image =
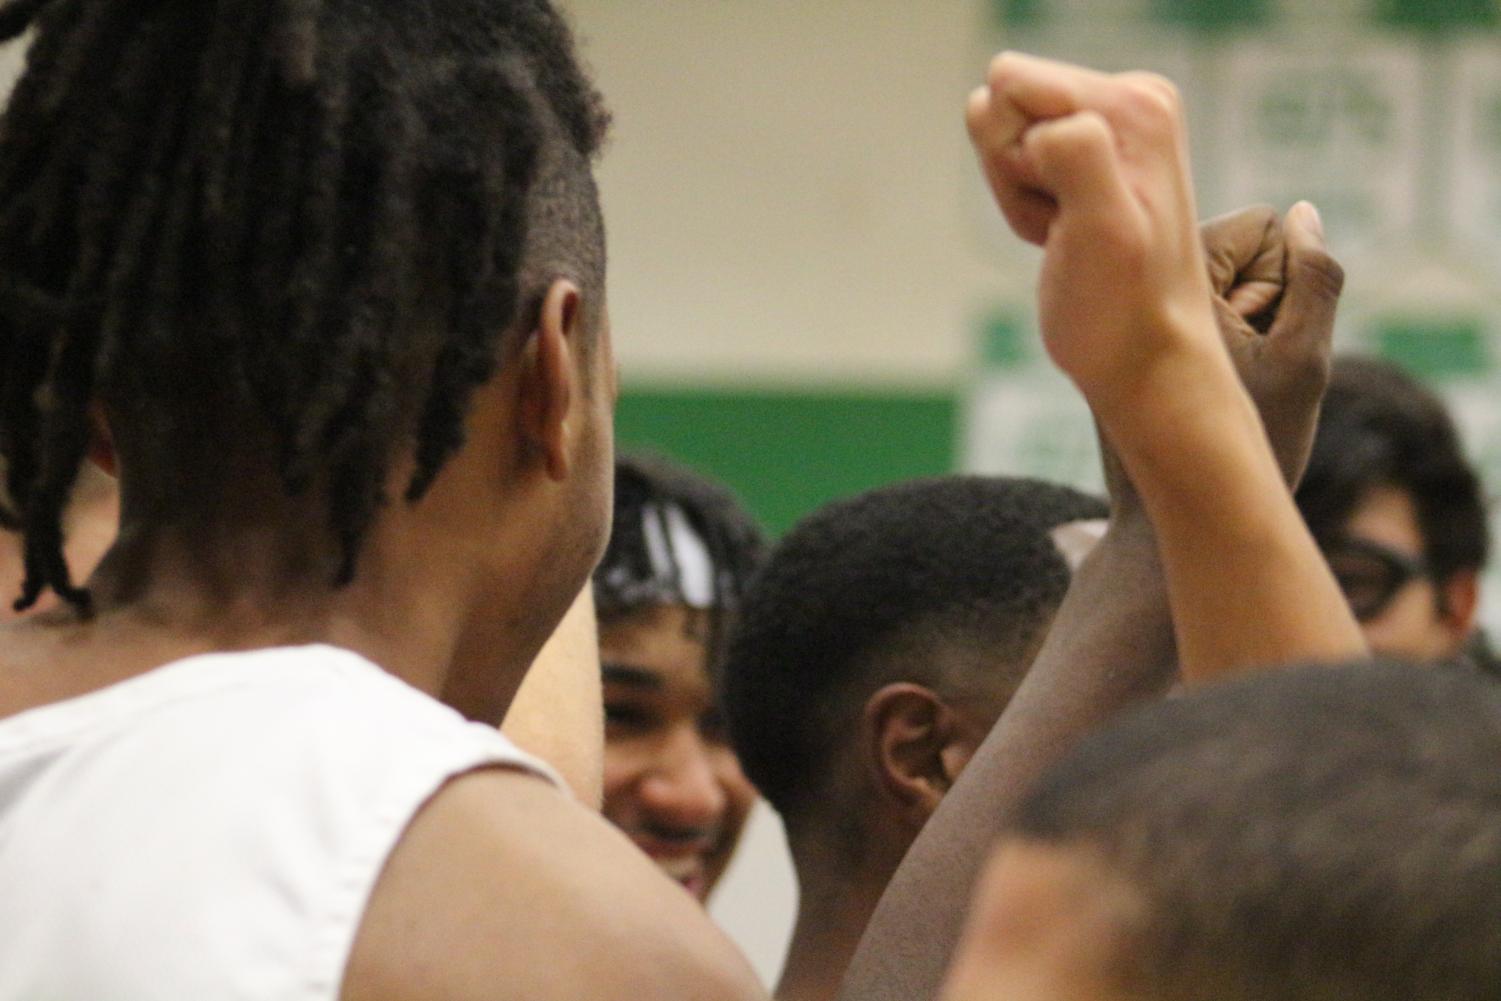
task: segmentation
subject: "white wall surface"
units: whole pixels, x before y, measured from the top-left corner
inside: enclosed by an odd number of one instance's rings
[[[741,947],[767,987],[774,986],[779,977],[795,918],[798,896],[796,879],[787,855],[785,836],[779,818],[763,801],[752,812],[738,853],[710,901],[710,911],[715,920]]]
[[[600,171],[611,244],[610,292],[619,353],[627,376],[718,382],[760,381],[949,384],[968,358],[967,334],[977,298],[995,285],[995,272],[975,251],[972,208],[964,197],[976,175],[963,127],[964,96],[983,79],[982,4],[959,0],[564,0],[617,123]]]

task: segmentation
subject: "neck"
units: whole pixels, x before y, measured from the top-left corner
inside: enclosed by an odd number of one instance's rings
[[[324,642],[353,650],[426,692],[438,693],[461,626],[453,612],[444,608],[442,592],[395,579],[375,552],[362,561],[354,583],[338,589],[333,584],[336,559],[317,542],[295,533],[282,534],[265,525],[240,525],[224,533],[206,525],[135,528],[127,523],[90,582],[98,608],[97,627],[137,636],[148,646],[194,650],[230,650]]]
[[[535,651],[522,649],[524,637],[504,628],[505,615],[494,615],[496,628],[486,630],[483,665],[460,663],[472,643],[473,611],[482,600],[493,606],[496,595],[485,594],[464,568],[463,554],[449,551],[433,536],[413,541],[395,504],[375,524],[362,550],[353,583],[333,586],[340,556],[319,505],[266,501],[204,516],[132,520],[128,504],[119,537],[89,582],[99,615],[83,627],[124,671],[135,672],[200,652],[324,642],[349,649],[434,697],[444,698],[458,673],[483,673],[486,686],[457,709],[473,718],[499,722]]]
[[[902,857],[881,845],[867,845],[857,862],[838,854],[838,833],[811,833],[792,849],[799,885],[799,910],[793,935],[775,996],[778,1001],[835,1001],[846,970],[889,879]]]

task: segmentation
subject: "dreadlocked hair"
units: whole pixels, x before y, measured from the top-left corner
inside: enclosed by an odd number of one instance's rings
[[[322,489],[341,556],[335,584],[352,580],[362,538],[381,504],[395,446],[410,445],[417,461],[404,496],[419,500],[460,445],[470,395],[497,369],[501,340],[541,299],[527,277],[533,267],[575,266],[587,292],[603,281],[602,233],[590,166],[608,124],[597,95],[577,64],[568,28],[546,0],[17,0],[0,10],[0,41],[36,28],[27,67],[0,125],[0,438],[9,516],[24,533],[25,578],[17,609],[30,607],[48,587],[87,615],[90,595],[72,582],[62,555],[61,517],[90,440],[88,410],[97,398],[165,455],[204,425],[237,430],[247,418],[262,432],[288,495]],[[570,261],[537,260],[538,245]],[[537,232],[553,225],[572,225],[572,233]],[[570,202],[539,208],[533,196]]]
[[[616,462],[613,524],[609,545],[594,575],[594,596],[599,620],[606,624],[650,607],[689,603],[684,591],[683,569],[667,521],[670,509],[678,511],[702,544],[710,566],[710,650],[718,650],[724,640],[726,619],[738,609],[750,580],[763,561],[767,551],[766,536],[738,499],[726,488],[685,467],[651,454],[620,455]],[[656,524],[658,538],[665,541],[664,562],[654,561],[647,535],[648,519]]]

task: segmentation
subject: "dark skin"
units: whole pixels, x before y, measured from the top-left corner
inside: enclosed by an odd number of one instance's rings
[[[962,923],[971,888],[999,834],[1006,810],[1024,793],[1028,783],[1082,735],[1128,705],[1162,696],[1178,679],[1172,615],[1151,520],[1118,459],[1107,446],[1105,460],[1113,515],[1105,538],[1079,568],[1047,638],[1022,686],[907,854],[871,918],[838,996],[849,1001],[905,1001],[936,996]],[[1217,218],[1202,227],[1220,329],[1240,377],[1256,401],[1284,475],[1293,483],[1306,466],[1325,382],[1339,288],[1337,267],[1319,247],[1286,245],[1281,218],[1261,206]]]
[[[191,526],[147,519],[132,505],[134,455],[128,435],[117,435],[123,504],[120,536],[93,579],[100,614],[88,622],[58,611],[5,627],[0,659],[0,717],[92,690],[195,653],[319,642],[350,649],[473,719],[499,722],[537,651],[584,584],[602,548],[610,517],[611,415],[616,391],[608,329],[586,330],[578,286],[561,278],[547,290],[536,328],[509,339],[500,373],[474,393],[465,443],[421,502],[387,504],[369,534],[354,583],[336,591],[329,584],[338,549],[324,530],[318,498],[286,498],[274,474],[217,485],[220,505],[203,507]],[[439,789],[413,820],[383,869],[354,940],[340,995],[347,1001],[394,1001],[438,997],[460,1001],[686,998],[733,1001],[763,996],[745,962],[691,900],[597,814],[529,775],[493,768],[461,776]],[[569,963],[541,962],[562,940],[570,944]],[[397,496],[410,471],[409,455],[392,473]]]
[[[1110,536],[1084,568],[1048,642],[1049,664],[1038,661],[1025,693],[1008,708],[1006,766],[993,748],[980,754],[986,781],[962,783],[962,794],[978,798],[977,789],[1018,788],[1066,746],[1068,738],[1105,719],[1119,706],[1161,695],[1176,678],[1176,665],[1167,602],[1149,523],[1117,457],[1106,448],[1107,473],[1116,512]],[[1279,461],[1290,483],[1302,472],[1311,442],[1314,409],[1326,378],[1334,301],[1320,261],[1299,250],[1290,271],[1282,219],[1269,207],[1255,207],[1210,220],[1201,230],[1222,335],[1274,431]],[[873,751],[864,772],[881,775],[867,796],[871,850],[862,854],[863,869],[855,874],[824,863],[839,891],[805,885],[805,906],[815,909],[798,927],[778,997],[800,1001],[831,998],[886,885],[923,825],[934,814],[985,734],[969,739],[965,727],[926,727],[925,741],[942,745],[925,756],[942,782]],[[942,849],[951,859],[984,857],[991,834],[978,826],[948,831]],[[924,888],[925,909],[914,921],[931,921],[945,894],[926,892],[948,876],[919,852],[906,865],[931,865],[906,885]],[[1093,677],[1063,667],[1095,662],[1092,651],[1118,655],[1123,643],[1132,643],[1132,670]],[[904,694],[932,720],[963,719],[963,710],[925,689]],[[928,960],[904,954],[886,964],[881,976],[896,977]],[[988,719],[995,720],[1011,693],[996,692]],[[907,943],[887,940],[881,950],[903,949]],[[958,921],[957,909],[939,919]],[[1290,282],[1297,294],[1285,296]]]
[[[799,904],[796,925],[775,996],[782,1001],[829,1001],[837,994],[840,979],[884,890],[911,845],[987,735],[1015,687],[1011,680],[1023,673],[1027,664],[996,666],[995,677],[980,679],[974,651],[941,645],[923,651],[923,670],[944,678],[976,678],[974,686],[944,685],[939,689],[908,681],[893,681],[867,698],[857,731],[841,749],[826,788],[836,792],[816,811],[789,826],[789,843],[798,880]]]

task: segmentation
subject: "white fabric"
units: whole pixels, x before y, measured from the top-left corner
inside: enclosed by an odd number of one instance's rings
[[[0,1001],[331,1001],[338,997],[345,962],[369,894],[386,858],[417,810],[449,778],[477,767],[497,765],[527,770],[561,786],[555,775],[492,728],[472,723],[348,650],[311,646],[192,657],[93,693],[0,721]]]
[[[1065,523],[1054,528],[1051,534],[1055,544],[1068,566],[1071,572],[1076,572],[1088,556],[1104,537],[1109,526],[1109,519],[1092,519]]]
[[[657,579],[671,580],[676,565],[681,598],[688,607],[699,609],[712,609],[715,603],[713,566],[707,547],[678,505],[647,506],[642,512],[644,542]],[[664,536],[661,521],[665,521],[667,530]]]

